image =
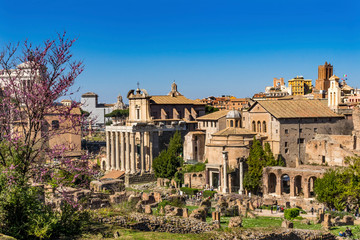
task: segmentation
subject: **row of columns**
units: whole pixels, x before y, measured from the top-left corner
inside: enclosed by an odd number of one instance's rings
[[[290,189],[290,194],[289,192],[290,197],[294,197],[298,196],[301,191],[303,192],[304,196],[304,198],[310,198],[310,193],[312,187],[313,190],[313,186],[309,186],[314,183],[313,182],[314,177],[306,178],[301,177],[301,180],[298,182],[295,181],[295,177],[290,177],[289,185]],[[283,193],[283,188],[282,183],[283,185],[282,177],[280,176],[274,175],[276,176],[276,180],[275,191],[276,195],[281,196]],[[267,185],[266,193],[269,194],[271,193],[269,187],[269,174],[268,173],[267,177],[266,182],[267,180]]]
[[[138,132],[139,138],[140,152],[138,153],[136,141],[136,132],[109,131],[106,131],[106,149],[107,153],[106,170],[120,170],[132,174],[140,170],[142,174],[146,171],[152,171],[152,163],[153,159],[152,146],[152,134],[149,132]],[[137,165],[139,155],[140,166]]]

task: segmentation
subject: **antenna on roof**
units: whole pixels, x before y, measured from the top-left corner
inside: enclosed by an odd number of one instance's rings
[[[139,88],[139,82],[137,82],[137,88]]]

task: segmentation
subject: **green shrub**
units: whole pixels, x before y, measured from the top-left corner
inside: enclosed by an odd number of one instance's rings
[[[203,193],[203,196],[204,198],[213,197],[216,192],[216,191],[205,190]]]
[[[198,189],[186,187],[181,187],[180,190],[186,194],[189,195],[194,195],[200,190]]]
[[[300,209],[296,208],[289,208],[291,209],[286,209],[284,212],[284,218],[290,220],[291,220],[297,217],[297,215],[298,217],[300,213]]]
[[[205,170],[206,164],[204,163],[197,163],[195,164],[189,164],[185,166],[184,167],[184,172],[200,172]]]

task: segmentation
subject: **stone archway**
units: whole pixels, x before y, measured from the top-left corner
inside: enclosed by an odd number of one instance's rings
[[[270,173],[268,177],[268,193],[274,193],[276,192],[277,178],[275,174],[274,173]]]
[[[290,179],[289,175],[285,174],[281,176],[281,194],[290,194]]]
[[[302,193],[302,176],[298,175],[294,178],[294,195],[297,196],[301,195]]]
[[[313,197],[315,196],[314,189],[314,185],[316,179],[318,179],[314,176],[313,176],[309,178],[308,181],[308,185],[309,197]]]

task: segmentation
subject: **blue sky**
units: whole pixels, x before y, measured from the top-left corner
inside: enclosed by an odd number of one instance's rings
[[[202,98],[208,96],[233,95],[237,97],[248,97],[272,84],[273,77],[283,77],[287,80],[299,75],[312,79],[314,84],[317,77],[317,66],[327,61],[334,65],[334,71],[336,75],[348,74],[348,84],[360,88],[360,1],[307,0],[297,1],[280,0],[264,1],[257,0],[247,1],[193,1],[181,0],[144,1],[128,0],[112,1],[72,0],[57,1],[41,0],[14,1],[0,0],[0,45],[27,39],[38,44],[46,39],[55,37],[57,32],[67,31],[69,36],[79,38],[73,49],[74,56],[84,61],[85,71],[77,80],[76,87],[80,87],[80,91],[74,98],[78,101],[81,94],[90,91],[96,92],[102,102],[115,102],[119,93],[125,96],[130,89],[136,88],[137,82],[152,95],[167,94],[170,90],[171,83],[175,80],[181,93],[190,98]]]

